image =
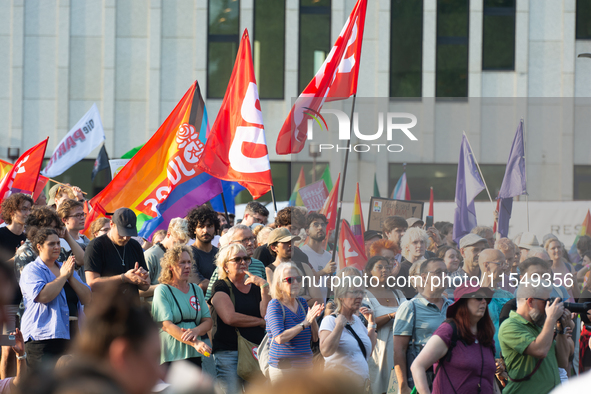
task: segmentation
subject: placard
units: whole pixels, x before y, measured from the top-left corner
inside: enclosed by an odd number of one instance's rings
[[[321,180],[316,182],[299,189],[300,195],[304,204],[309,211],[318,211],[322,208],[324,203],[328,196],[328,191],[326,186],[324,180]]]
[[[424,202],[416,201],[397,200],[384,198],[372,197],[370,201],[369,212],[369,217],[367,229],[368,230],[382,231],[382,225],[385,219],[391,216],[397,215],[407,219],[412,217],[422,219],[423,218]]]

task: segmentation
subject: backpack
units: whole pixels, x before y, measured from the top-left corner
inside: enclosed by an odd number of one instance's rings
[[[266,333],[260,344],[258,348],[257,354],[258,358],[259,366],[263,375],[267,378],[269,377],[269,355],[271,343],[273,337],[269,335],[269,332]],[[279,302],[282,309],[283,321],[285,326],[285,307]],[[302,305],[298,297],[297,299],[298,307],[301,307],[305,314],[306,310]]]

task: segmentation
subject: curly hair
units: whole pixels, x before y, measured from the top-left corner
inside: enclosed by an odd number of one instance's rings
[[[33,199],[29,196],[25,194],[21,193],[15,193],[4,199],[1,204],[1,214],[2,218],[8,225],[12,224],[12,217],[20,208],[22,204],[26,201],[30,202],[31,207],[34,203]]]
[[[170,284],[172,280],[172,271],[173,267],[179,264],[183,252],[188,253],[191,262],[191,266],[195,265],[191,249],[191,247],[184,245],[179,245],[172,248],[168,249],[160,261],[161,271],[158,279],[159,283]]]
[[[188,224],[188,231],[189,235],[193,240],[195,237],[196,229],[205,225],[208,221],[215,226],[215,233],[218,233],[220,228],[220,222],[217,213],[207,206],[202,204],[202,206],[196,207],[190,210],[186,217]]]
[[[309,229],[310,225],[316,220],[320,220],[326,224],[328,224],[328,221],[325,215],[316,212],[312,212],[307,215],[306,220],[306,229]]]
[[[54,235],[58,236],[57,232],[52,228],[42,228],[35,232],[36,233],[34,237],[31,241],[32,244],[35,251],[36,251],[38,255],[39,253],[38,245],[43,245],[48,238],[49,236]]]
[[[305,218],[304,214],[300,210],[295,207],[286,207],[278,212],[275,218],[275,223],[277,227],[286,227],[293,224],[302,229],[305,225]]]
[[[72,199],[67,199],[62,202],[57,210],[57,213],[62,220],[67,218],[75,208],[84,208],[84,204],[82,202]]]
[[[25,225],[27,238],[32,241],[38,229],[44,227],[54,228],[56,230],[60,230],[65,226],[55,211],[47,206],[35,206],[25,221]]]
[[[400,253],[400,251],[395,243],[389,240],[385,239],[381,239],[371,244],[370,249],[370,257],[372,257],[380,254],[381,250],[384,249],[390,250],[396,255]]]

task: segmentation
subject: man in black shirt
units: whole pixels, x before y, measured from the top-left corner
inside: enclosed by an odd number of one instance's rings
[[[108,282],[113,283],[124,283],[139,297],[139,290],[145,291],[149,289],[150,285],[149,277],[141,245],[130,237],[137,236],[136,223],[137,219],[135,213],[129,208],[120,208],[115,211],[111,221],[111,229],[108,233],[94,239],[88,244],[85,254],[85,272],[87,283],[94,292]]]
[[[215,247],[211,243],[215,235],[219,231],[220,223],[216,212],[206,206],[201,206],[192,209],[187,215],[189,237],[195,237],[195,243],[191,245],[194,261],[194,265],[192,269],[191,282],[197,283],[201,288],[205,294],[211,277],[215,269],[215,257],[219,249]]]

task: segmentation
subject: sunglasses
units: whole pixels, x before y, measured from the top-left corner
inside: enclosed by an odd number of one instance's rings
[[[300,283],[302,283],[302,276],[296,276],[294,277],[287,277],[283,279],[283,282],[285,282],[291,285],[292,284],[295,282]]]
[[[235,263],[238,264],[239,264],[243,262],[247,265],[250,265],[251,263],[251,258],[249,257],[237,257],[227,260]]]

